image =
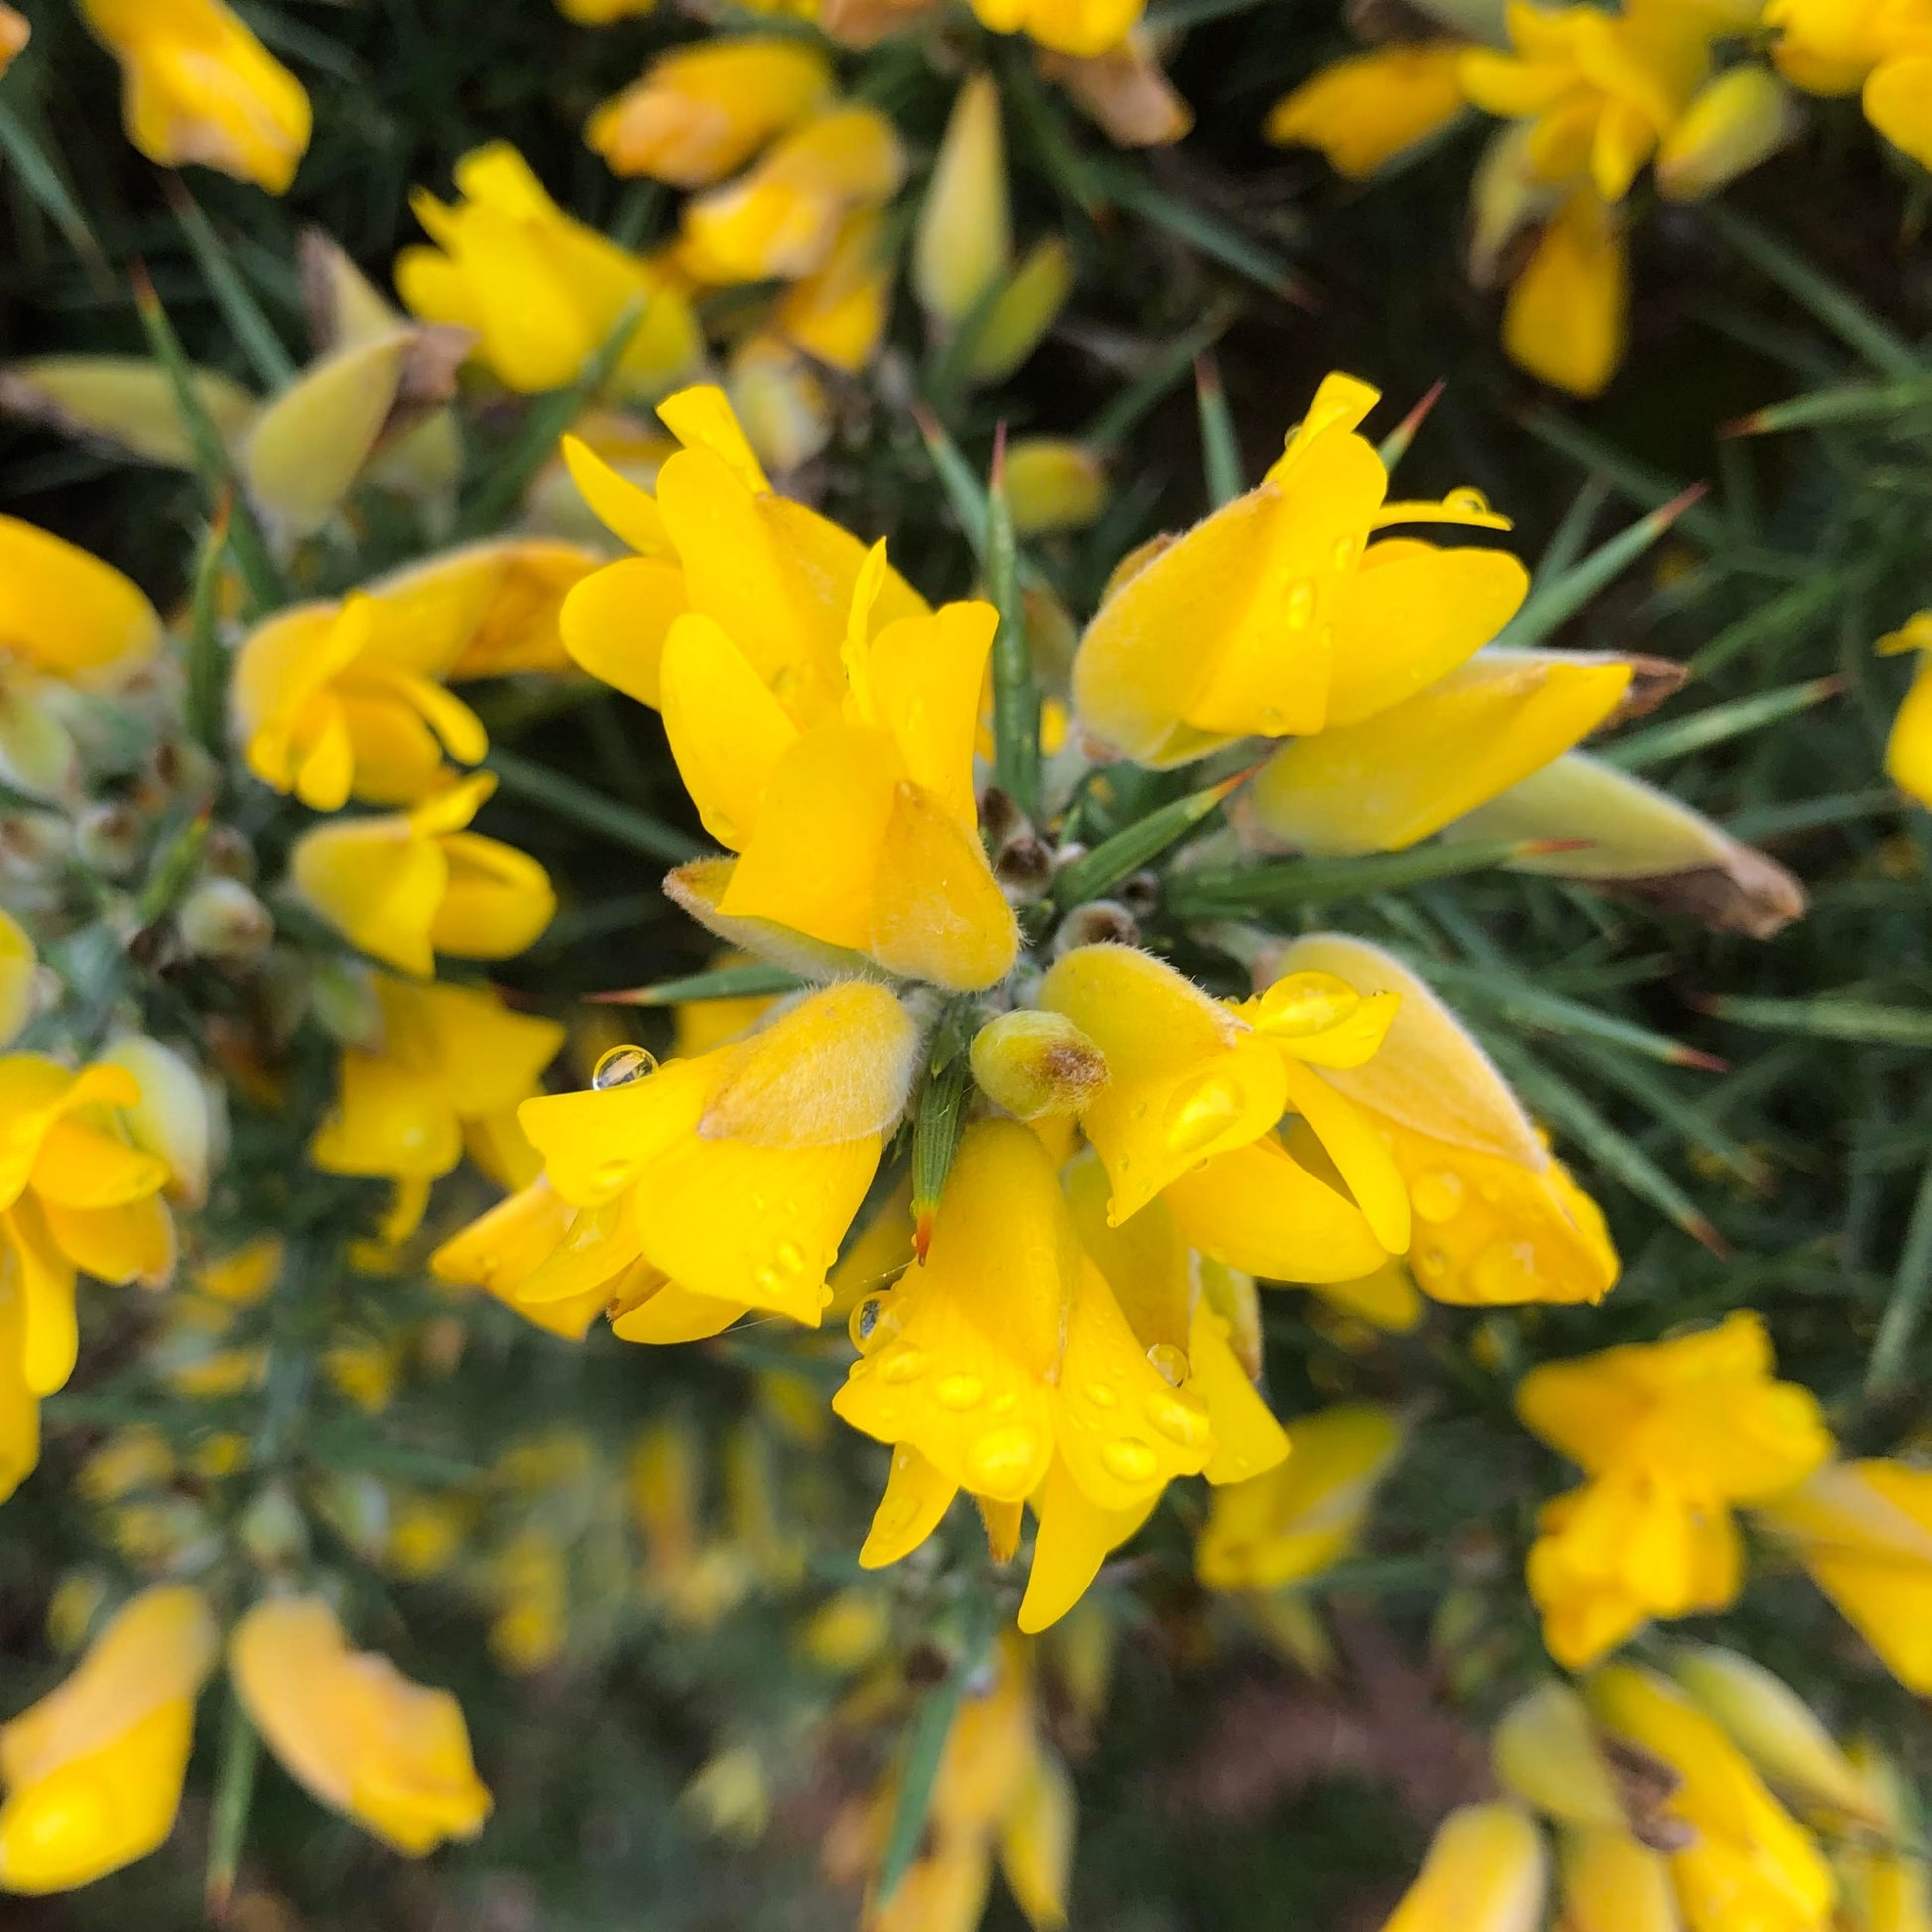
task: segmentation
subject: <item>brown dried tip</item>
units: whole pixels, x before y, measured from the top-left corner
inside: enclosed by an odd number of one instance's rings
[[[1710,930],[1736,932],[1760,941],[1769,939],[1806,913],[1809,899],[1802,882],[1786,868],[1759,850],[1739,843],[1728,855],[1726,863],[1666,876],[1600,882],[1601,890],[1695,917]]]
[[[1690,676],[1688,667],[1673,660],[1650,655],[1630,654],[1625,658],[1632,670],[1631,681],[1617,707],[1597,730],[1607,730],[1647,715],[1684,687]]]

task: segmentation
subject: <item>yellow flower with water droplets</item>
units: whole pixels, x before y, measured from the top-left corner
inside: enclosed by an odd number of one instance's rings
[[[0,1774],[7,1792],[0,1810],[0,1891],[44,1894],[85,1885],[159,1849],[173,1829],[192,1743],[195,1701],[216,1658],[219,1638],[207,1605],[197,1589],[172,1583],[144,1590],[115,1613],[68,1680],[0,1727]]]
[[[514,1112],[537,1088],[541,1075],[564,1044],[565,1029],[549,1020],[513,1012],[488,989],[433,983],[419,985],[379,974],[374,982],[382,1021],[376,1039],[342,1051],[335,1099],[310,1142],[309,1157],[323,1172],[395,1181],[398,1201],[386,1231],[393,1241],[407,1236],[421,1219],[431,1181],[454,1170],[467,1149],[493,1173],[500,1140],[514,1133]]]
[[[1436,547],[1408,537],[1371,545],[1372,535],[1389,524],[1442,522],[1507,528],[1472,491],[1453,492],[1440,504],[1387,502],[1388,471],[1358,427],[1380,397],[1353,378],[1330,374],[1261,484],[1176,539],[1160,539],[1132,554],[1117,572],[1082,639],[1073,669],[1075,707],[1088,729],[1142,764],[1168,769],[1250,734],[1277,738],[1354,724],[1448,675],[1496,634],[1522,602],[1528,579],[1519,562],[1497,550]]]
[[[458,325],[477,332],[479,356],[505,385],[524,394],[563,388],[577,379],[632,303],[642,303],[641,319],[617,366],[613,382],[625,393],[660,394],[699,361],[703,346],[696,319],[684,297],[644,261],[563,212],[514,147],[497,142],[464,155],[453,172],[461,200],[453,207],[420,191],[412,207],[435,246],[404,249],[395,264],[396,287],[410,310],[428,321]]]
[[[320,1596],[273,1596],[258,1603],[241,1617],[230,1638],[229,1662],[236,1693],[256,1729],[283,1767],[322,1804],[352,1818],[398,1852],[420,1857],[446,1840],[475,1838],[493,1806],[490,1793],[475,1774],[463,1713],[450,1693],[411,1682],[383,1655],[352,1651],[334,1613]]]
[[[586,141],[621,176],[646,176],[689,189],[724,180],[771,140],[821,107],[830,96],[834,76],[822,50],[800,39],[768,36],[718,37],[674,48],[656,57],[632,85],[595,110],[586,130]]]
[[[341,820],[313,828],[296,841],[290,869],[298,891],[315,911],[370,956],[422,978],[431,976],[437,952],[470,959],[503,959],[522,951],[546,928],[555,909],[555,894],[541,865],[511,846],[465,829],[497,784],[493,776],[484,773],[451,785],[405,813]]]
[[[237,657],[233,689],[237,730],[254,775],[319,811],[336,811],[351,797],[375,805],[413,805],[438,788],[445,775],[444,756],[474,765],[487,752],[487,735],[474,712],[445,688],[449,682],[531,669],[557,669],[567,663],[557,626],[565,595],[597,566],[597,557],[573,544],[506,538],[454,551],[382,578],[345,600],[300,604],[276,614],[248,637]]]
[[[635,1049],[623,1049],[612,1085],[525,1102],[518,1117],[543,1160],[547,1190],[495,1210],[502,1236],[486,1285],[537,1318],[539,1304],[585,1305],[597,1294],[613,1304],[619,1336],[643,1341],[687,1340],[714,1334],[756,1306],[816,1326],[826,1297],[825,1276],[876,1173],[885,1134],[898,1121],[917,1071],[920,1027],[889,991],[868,981],[828,986],[782,1010],[749,1038],[656,1069]],[[474,1268],[483,1258],[449,1246],[440,1256],[445,1269]],[[541,1256],[538,1233],[555,1229],[553,1246]]]
[[[1532,1431],[1584,1469],[1588,1481],[1546,1506],[1528,1565],[1529,1591],[1543,1614],[1546,1643],[1557,1660],[1574,1669],[1592,1663],[1651,1619],[1728,1606],[1741,1587],[1742,1551],[1732,1505],[1763,1502],[1795,1488],[1830,1456],[1832,1442],[1815,1399],[1803,1387],[1773,1380],[1770,1342],[1757,1315],[1739,1311],[1714,1328],[1651,1344],[1632,1344],[1532,1370],[1517,1387],[1517,1412]]]
[[[1371,1120],[1408,1188],[1414,1219],[1410,1266],[1419,1287],[1437,1300],[1468,1304],[1599,1301],[1614,1284],[1620,1266],[1597,1205],[1575,1184],[1480,1046],[1420,977],[1379,947],[1341,935],[1321,933],[1293,943],[1278,959],[1276,971],[1329,973],[1364,995],[1394,992],[1401,1001],[1380,1050],[1357,1066],[1327,1066],[1320,1075]]]
[[[123,73],[123,117],[128,138],[147,158],[163,166],[202,164],[279,194],[286,191],[309,142],[313,114],[302,86],[222,0],[80,0],[80,10],[89,27],[120,61]]]
[[[1356,181],[1365,178],[1453,122],[1467,106],[1460,78],[1461,43],[1437,41],[1377,48],[1330,64],[1274,105],[1264,126],[1265,137],[1276,144],[1317,147],[1338,172]]]
[[[1759,1506],[1756,1519],[1795,1549],[1815,1583],[1875,1651],[1900,1682],[1921,1695],[1932,1695],[1932,1471],[1890,1458],[1829,1463],[1788,1494]]]
[[[1217,1490],[1196,1549],[1196,1574],[1209,1588],[1269,1592],[1320,1572],[1352,1552],[1377,1487],[1400,1453],[1403,1438],[1399,1421],[1388,1409],[1350,1403],[1297,1418],[1287,1424],[1288,1453],[1273,1469]]]
[[[1675,1781],[1661,1801],[1659,1822],[1668,1834],[1668,1864],[1686,1932],[1727,1932],[1742,1924],[1769,1932],[1827,1932],[1836,1890],[1828,1863],[1810,1838],[1782,1807],[1723,1729],[1666,1680],[1648,1670],[1613,1664],[1597,1673],[1584,1688],[1591,1713],[1611,1740],[1654,1758]]]
[[[1393,997],[1364,1000],[1344,981],[1317,974],[1291,977],[1242,1007],[1223,1006],[1154,956],[1119,945],[1077,947],[1054,965],[1039,990],[1041,1005],[1071,1018],[1107,1060],[1108,1082],[1083,1105],[1082,1127],[1105,1163],[1114,1187],[1107,1218],[1119,1226],[1160,1193],[1193,1245],[1223,1264],[1273,1280],[1350,1280],[1366,1274],[1408,1243],[1409,1208],[1400,1177],[1368,1125],[1311,1067],[1358,1064],[1375,1053],[1397,1008]],[[1315,1173],[1274,1131],[1286,1112],[1299,1116],[1345,1180],[1345,1192]]]
[[[907,167],[903,149],[892,122],[872,107],[836,103],[787,131],[743,176],[695,195],[684,207],[678,261],[697,281],[725,285],[774,278],[794,280],[825,266],[848,216],[862,208],[883,207],[901,185]]]

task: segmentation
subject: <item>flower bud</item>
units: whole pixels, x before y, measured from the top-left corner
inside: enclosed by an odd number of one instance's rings
[[[264,1486],[249,1503],[240,1520],[240,1539],[251,1560],[262,1569],[274,1571],[291,1568],[306,1556],[309,1545],[308,1529],[302,1510],[286,1486],[278,1481]]]
[[[1047,1010],[1015,1010],[999,1016],[980,1029],[970,1047],[971,1070],[981,1090],[997,1104],[1023,1121],[1076,1112],[1106,1083],[1106,1060],[1092,1040],[1067,1016]]]
[[[126,1033],[114,1036],[100,1058],[128,1069],[140,1086],[140,1100],[121,1115],[136,1146],[164,1161],[170,1170],[169,1194],[187,1205],[200,1207],[206,1202],[212,1173],[227,1149],[227,1119],[223,1090],[204,1081],[196,1068],[179,1053],[142,1035]]]
[[[749,338],[733,355],[725,384],[735,412],[760,462],[779,476],[798,468],[823,450],[831,435],[831,411],[824,389],[803,357],[775,334],[761,333]]]
[[[1759,165],[1797,135],[1802,123],[1802,111],[1794,94],[1770,69],[1748,63],[1733,67],[1706,84],[1666,135],[1656,158],[1655,173],[1659,189],[1668,198],[1682,202],[1704,198]]]
[[[1137,920],[1125,905],[1110,899],[1098,899],[1074,908],[1061,923],[1054,935],[1051,948],[1054,959],[1059,959],[1082,947],[1108,943],[1131,947],[1139,944],[1140,930]]]
[[[145,829],[139,816],[123,804],[90,805],[77,816],[74,827],[74,852],[80,863],[101,876],[125,880],[135,870],[145,841]]]
[[[274,938],[274,922],[268,909],[248,887],[231,877],[203,878],[185,897],[176,913],[176,926],[185,945],[197,956],[239,962],[257,958]]]
[[[194,468],[194,453],[181,420],[172,378],[160,365],[146,358],[84,355],[57,355],[12,364],[0,373],[0,411],[93,443],[105,442],[143,461],[185,470]],[[194,393],[224,446],[236,444],[256,414],[257,400],[231,378],[214,371],[197,368],[189,373]]]
[[[1008,191],[998,89],[991,75],[981,71],[968,80],[955,101],[921,212],[914,247],[913,283],[920,302],[938,323],[954,326],[963,321],[1007,270],[1011,249]]]
[[[366,966],[351,960],[330,960],[316,965],[311,985],[312,1008],[319,1023],[343,1045],[355,1048],[372,1048],[379,1042],[383,1030],[383,1011],[375,977]]]
[[[1553,1680],[1519,1699],[1507,1710],[1492,1732],[1492,1761],[1498,1779],[1512,1794],[1554,1818],[1575,1826],[1621,1828],[1626,1820],[1612,1770],[1602,1753],[1587,1707],[1568,1684]]]
[[[712,1835],[743,1844],[754,1844],[762,1837],[770,1821],[772,1792],[759,1755],[749,1744],[729,1747],[710,1758],[685,1788],[682,1797]]]
[[[1086,527],[1098,517],[1106,501],[1106,470],[1100,458],[1084,446],[1064,438],[1034,438],[1013,443],[1005,453],[1004,485],[1016,532],[1025,535]]]
[[[1073,268],[1070,252],[1064,240],[1054,236],[1035,245],[1006,282],[976,330],[966,359],[967,372],[978,383],[997,383],[1016,371],[1034,352],[1062,310],[1073,285]]]

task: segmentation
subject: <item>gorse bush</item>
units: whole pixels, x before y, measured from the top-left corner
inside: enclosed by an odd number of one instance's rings
[[[1932,155],[1932,14],[1911,0],[1353,9],[1346,24],[1238,0],[851,0],[673,16],[643,4],[333,7],[52,0],[0,16],[0,158],[15,225],[0,412],[0,1881],[26,1925],[346,1926],[1385,1927],[1401,1932],[1911,1932],[1932,1922],[1919,1783],[1932,1767],[1932,1468],[1923,1461],[1932,1234],[1927,830],[1932,794],[1932,364],[1917,233]]]

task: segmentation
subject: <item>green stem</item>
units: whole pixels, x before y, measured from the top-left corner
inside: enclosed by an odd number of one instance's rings
[[[484,767],[496,775],[504,793],[544,808],[556,816],[654,859],[677,865],[698,855],[702,848],[683,832],[631,806],[622,804],[516,755],[495,748],[486,758]]]
[[[990,592],[1000,618],[992,648],[996,782],[1029,818],[1037,814],[1040,795],[1040,702],[1027,640],[1016,540],[1004,484],[1004,441],[996,455],[988,494],[987,568]]]
[[[212,1812],[209,1855],[206,1872],[205,1895],[208,1916],[217,1924],[224,1922],[233,1892],[252,1805],[260,1751],[259,1738],[237,1694],[229,1690]]]
[[[1865,1383],[1867,1395],[1887,1394],[1907,1379],[1908,1360],[1932,1290],[1932,1163],[1922,1173],[1893,1286],[1871,1352]]]

